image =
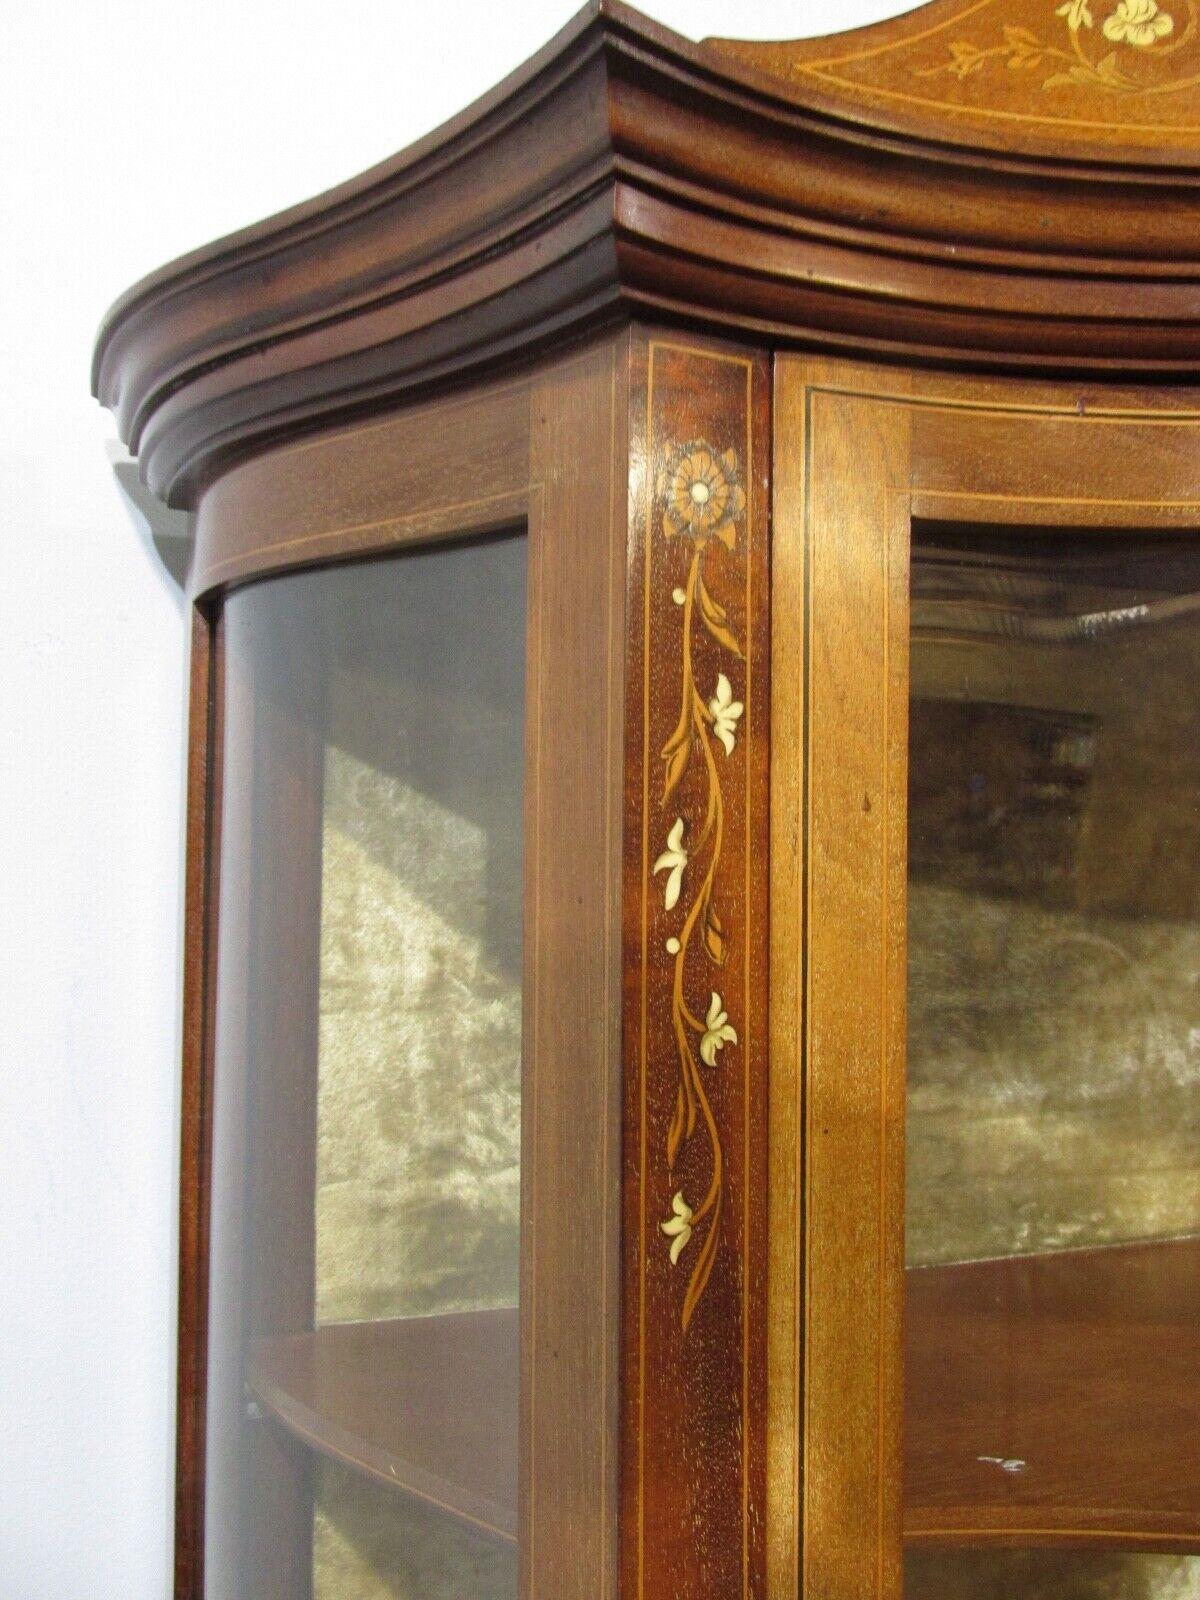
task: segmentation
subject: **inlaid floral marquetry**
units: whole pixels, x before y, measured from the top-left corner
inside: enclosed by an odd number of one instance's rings
[[[645,427],[631,480],[637,497],[631,566],[631,676],[627,710],[626,783],[637,807],[625,833],[627,973],[636,973],[636,1023],[626,1031],[624,1286],[632,1336],[626,1357],[632,1380],[623,1417],[623,1465],[635,1531],[622,1582],[633,1600],[669,1593],[676,1600],[761,1593],[765,1348],[766,1222],[767,892],[768,662],[767,495],[769,364],[758,356],[678,338],[646,341]]]
[[[681,612],[678,639],[680,661],[678,717],[662,749],[663,775],[661,806],[668,819],[693,763],[704,774],[664,836],[664,847],[651,868],[653,877],[664,873],[663,910],[676,915],[663,943],[674,964],[670,1015],[680,1070],[673,1114],[665,1141],[666,1163],[671,1172],[692,1140],[702,1138],[710,1152],[707,1184],[694,1207],[681,1189],[674,1194],[671,1215],[660,1224],[672,1265],[687,1265],[688,1273],[680,1324],[686,1330],[709,1281],[718,1247],[724,1188],[723,1148],[705,1072],[719,1071],[719,1053],[737,1045],[738,1035],[717,987],[705,1003],[698,995],[692,951],[697,944],[715,974],[725,964],[726,934],[719,907],[721,869],[726,820],[722,764],[734,756],[743,703],[736,698],[730,675],[745,658],[726,606],[718,597],[722,581],[737,573],[720,573],[721,557],[734,554],[746,505],[737,451],[698,438],[673,448],[656,487],[662,507],[661,532],[666,539],[688,542],[686,580],[672,589],[672,600]],[[702,629],[728,662],[705,691],[696,658],[695,636]]]
[[[1200,85],[1200,67],[1185,54],[1197,31],[1197,0],[1175,0],[1174,5],[1153,0],[1116,0],[1116,4],[1093,5],[1090,0],[1067,0],[1052,11],[1048,2],[1045,28],[1037,31],[1025,26],[1001,24],[997,43],[980,42],[969,31],[949,42],[946,60],[914,69],[917,77],[932,78],[948,74],[961,82],[979,73],[1000,68],[1036,75],[1042,89],[1094,87],[1115,93],[1163,93]],[[1182,75],[1175,56],[1185,51]],[[1177,27],[1176,12],[1180,13],[1182,25]]]
[[[936,0],[888,23],[829,37],[783,44],[719,41],[712,48],[787,80],[800,95],[860,117],[867,106],[890,123],[928,140],[946,134],[1001,148],[1062,155],[1065,141],[1110,157],[1124,149],[1154,150],[1169,160],[1193,161],[1200,142],[1200,0]]]

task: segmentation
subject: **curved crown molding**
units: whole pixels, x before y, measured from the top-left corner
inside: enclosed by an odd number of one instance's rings
[[[828,40],[776,45],[685,41],[612,0],[596,0],[535,58],[473,107],[401,155],[337,189],[185,257],[134,286],[109,312],[99,333],[92,382],[155,493],[183,506],[230,461],[296,432],[332,424],[516,361],[619,316],[642,314],[818,350],[964,369],[1192,383],[1200,372],[1200,0],[939,0],[898,20]]]

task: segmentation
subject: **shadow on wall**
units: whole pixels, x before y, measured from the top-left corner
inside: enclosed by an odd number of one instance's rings
[[[109,440],[107,453],[120,493],[140,540],[154,559],[154,564],[168,577],[173,588],[181,594],[185,586],[192,529],[192,515],[187,512],[169,509],[155,497],[140,479],[136,462],[117,440]]]

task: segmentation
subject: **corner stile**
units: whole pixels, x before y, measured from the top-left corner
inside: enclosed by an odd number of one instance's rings
[[[637,349],[632,428],[625,879],[626,971],[625,1098],[623,1524],[623,1591],[640,1600],[665,1592],[686,1600],[761,1594],[766,1222],[766,838],[769,404],[767,362],[755,353],[650,335]]]

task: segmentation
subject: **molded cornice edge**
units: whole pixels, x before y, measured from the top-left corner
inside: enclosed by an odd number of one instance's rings
[[[156,495],[183,506],[230,461],[280,440],[489,374],[622,316],[644,314],[787,345],[967,370],[1020,371],[1090,379],[1148,377],[1162,383],[1200,380],[1200,164],[1151,162],[1144,151],[1061,159],[915,136],[799,102],[796,91],[716,43],[694,46],[609,0],[598,0],[496,91],[405,153],[336,190],[184,258],[133,287],[108,313],[98,339],[92,383]]]

